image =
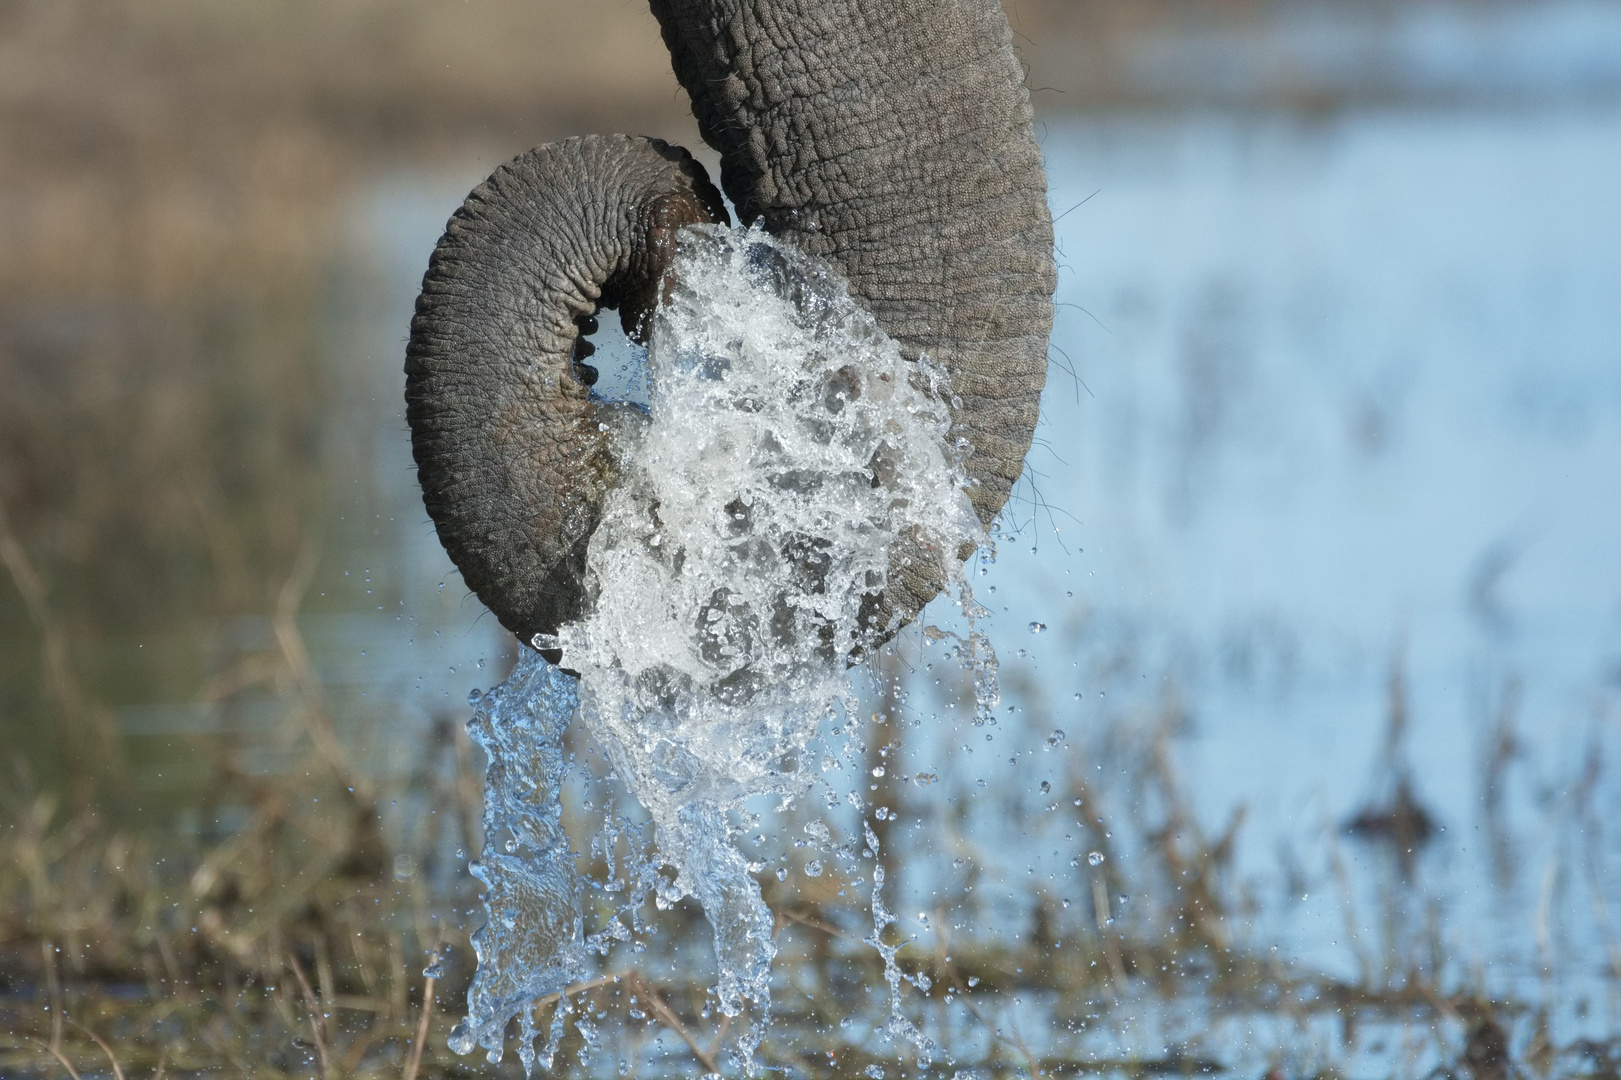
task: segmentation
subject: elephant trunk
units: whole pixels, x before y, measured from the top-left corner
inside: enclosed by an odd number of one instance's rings
[[[675,232],[683,225],[727,220],[722,198],[687,152],[652,139],[593,135],[539,147],[508,163],[472,192],[450,222],[430,262],[416,306],[407,353],[407,412],[424,500],[444,545],[468,585],[508,628],[526,642],[584,614],[586,551],[615,463],[588,387],[595,379],[584,337],[601,307],[618,307],[627,333],[640,337],[675,249]]]
[[[767,229],[838,266],[859,298],[910,360],[925,353],[950,372],[954,440],[962,453],[974,508],[987,526],[1005,504],[1031,443],[1044,384],[1054,285],[1053,234],[1040,151],[1033,138],[1031,110],[1005,16],[996,0],[651,0],[679,80],[690,94],[701,133],[721,153],[723,185],[746,225],[762,218]],[[892,549],[890,583],[880,607],[897,622],[907,621],[939,590],[938,559],[917,558],[903,539]]]
[[[1006,502],[1030,445],[1044,382],[1055,273],[1044,176],[1021,72],[998,0],[650,0],[704,138],[722,154],[722,181],[742,217],[831,262],[909,360],[928,355],[950,373],[952,434],[980,520],[988,525]],[[520,639],[552,633],[586,609],[585,556],[615,466],[589,393],[588,334],[598,308],[619,306],[628,331],[639,332],[653,304],[680,225],[726,218],[719,195],[686,152],[655,141],[613,136],[570,140],[534,150],[497,171],[454,216],[425,277],[407,353],[408,415],[425,501],[446,548],[470,587]],[[942,586],[941,558],[903,535],[891,545],[887,586],[860,615],[886,632],[913,618]]]

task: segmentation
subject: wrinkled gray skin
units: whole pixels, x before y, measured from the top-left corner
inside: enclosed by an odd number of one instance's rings
[[[910,359],[927,352],[950,372],[955,440],[966,440],[972,503],[987,525],[1003,506],[1029,449],[1045,374],[1055,275],[1044,173],[1008,25],[997,0],[650,0],[705,141],[721,153],[723,186],[746,225],[755,222],[839,267],[858,297]],[[463,578],[508,628],[527,641],[585,613],[584,554],[614,467],[589,394],[588,333],[600,307],[617,307],[632,337],[644,328],[681,224],[726,218],[716,191],[685,151],[651,140],[605,135],[538,147],[496,171],[452,218],[425,275],[406,358],[408,416],[426,506]],[[907,540],[896,540],[887,592],[868,604],[880,627],[909,621],[941,587],[924,557],[900,565]]]

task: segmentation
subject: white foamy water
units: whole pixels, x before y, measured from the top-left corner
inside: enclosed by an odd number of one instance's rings
[[[579,683],[527,652],[511,678],[482,702],[472,730],[489,755],[484,853],[474,872],[487,887],[488,924],[474,938],[480,966],[454,1049],[483,1046],[498,1060],[505,1024],[521,1016],[520,1054],[533,1067],[535,999],[560,992],[585,972],[592,942],[582,927],[578,880],[558,823],[562,729],[576,710],[623,784],[652,817],[660,867],[631,869],[628,876],[662,908],[689,896],[700,904],[714,931],[720,1011],[753,1017],[737,1046],[747,1068],[769,1009],[773,916],[734,837],[736,813],[755,795],[794,799],[814,782],[799,757],[823,720],[854,704],[848,667],[890,631],[869,609],[884,590],[893,540],[908,535],[913,556],[937,559],[939,578],[971,608],[956,553],[984,539],[949,454],[945,375],[927,362],[908,363],[829,268],[757,232],[708,227],[687,232],[648,348],[649,409],[623,403],[603,407],[622,470],[588,550],[592,612],[550,641]],[[549,1066],[563,1025],[559,1012],[540,1060]],[[620,936],[617,919],[598,940]]]

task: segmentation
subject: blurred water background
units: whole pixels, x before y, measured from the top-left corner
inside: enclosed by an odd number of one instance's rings
[[[1071,923],[1101,950],[1115,1018],[1090,1026],[1035,990],[1006,1009],[1032,1060],[1063,1051],[1075,1060],[1361,1075],[1526,1068],[1598,1075],[1621,1060],[1621,841],[1621,556],[1621,3],[1079,2],[1008,0],[1048,166],[1061,265],[1053,360],[1036,449],[980,585],[1003,666],[1006,714],[990,741],[960,725],[962,684],[915,633],[900,644],[874,706],[928,721],[886,741],[894,843],[902,934],[922,939],[966,861],[983,884],[971,910],[988,936],[1060,940]],[[0,708],[8,835],[68,819],[110,821],[178,861],[247,827],[266,790],[294,791],[322,761],[363,779],[390,862],[381,880],[421,881],[424,843],[450,891],[472,826],[427,830],[442,781],[467,773],[467,694],[502,679],[516,649],[449,567],[417,497],[401,401],[403,346],[416,285],[444,221],[470,187],[513,153],[566,134],[623,129],[700,146],[650,16],[638,5],[357,0],[328,5],[10,0],[0,8]],[[1214,941],[1399,999],[1368,1036],[1321,998],[1234,1009],[1147,993],[1144,962],[1108,952],[1106,927],[1154,904]],[[0,927],[0,986],[18,1017],[49,979],[52,935],[16,905]],[[1213,885],[1200,858],[1226,883],[1219,927],[1171,895]],[[1172,872],[1157,900],[1128,885],[1152,851]]]

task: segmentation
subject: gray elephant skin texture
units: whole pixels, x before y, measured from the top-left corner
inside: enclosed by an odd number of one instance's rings
[[[831,263],[909,360],[926,353],[949,372],[953,440],[965,457],[970,500],[986,525],[1000,511],[1024,466],[1044,386],[1055,274],[1046,184],[1027,95],[1005,15],[994,0],[650,0],[704,140],[721,155],[721,183],[740,217]],[[588,337],[602,308],[616,308],[629,335],[643,334],[682,225],[727,221],[724,203],[699,164],[680,148],[647,138],[586,136],[538,147],[498,169],[452,217],[423,278],[407,352],[407,413],[425,504],[449,555],[473,591],[521,641],[553,632],[588,609],[584,553],[616,470],[591,397]],[[938,559],[910,557],[907,537],[891,545],[889,583],[865,613],[890,630],[909,620],[939,591]]]

